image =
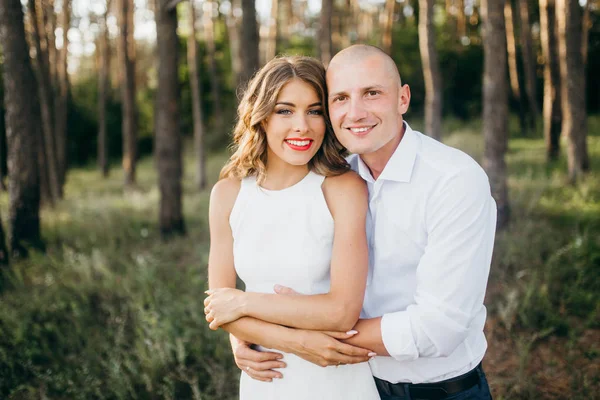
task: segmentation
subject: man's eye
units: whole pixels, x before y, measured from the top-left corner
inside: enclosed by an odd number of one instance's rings
[[[374,90],[370,91],[369,91],[366,93],[370,96],[375,96],[379,94],[379,92]]]
[[[333,101],[336,102],[343,101],[347,99],[347,96],[338,96],[336,97],[335,97]]]

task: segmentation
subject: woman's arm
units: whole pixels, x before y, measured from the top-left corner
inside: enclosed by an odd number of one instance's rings
[[[365,182],[352,171],[340,176],[327,178],[324,183],[323,188],[325,199],[334,219],[335,230],[331,266],[330,292],[325,294],[301,296],[253,293],[246,293],[235,290],[223,290],[211,291],[205,302],[207,308],[212,314],[211,328],[215,329],[219,326],[243,316],[248,316],[277,324],[299,328],[319,330],[346,331],[352,329],[360,314],[364,297],[368,267],[368,253],[365,227],[368,196]]]

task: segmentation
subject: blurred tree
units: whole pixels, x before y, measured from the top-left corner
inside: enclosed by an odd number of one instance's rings
[[[242,62],[241,77],[240,81],[242,85],[246,85],[250,79],[259,68],[259,35],[256,15],[255,0],[241,0],[242,14],[240,57]]]
[[[109,42],[108,19],[109,11],[113,0],[107,0],[105,5],[106,9],[100,21],[100,30],[98,40],[98,52],[100,69],[98,83],[98,133],[97,156],[97,163],[103,177],[108,177],[109,173],[107,123],[107,98],[110,87],[110,64],[111,58]]]
[[[125,188],[135,185],[136,179],[137,145],[137,116],[136,95],[135,72],[135,61],[136,63],[134,32],[134,0],[119,0],[118,19],[120,34],[118,41],[118,51],[120,62],[120,83],[121,93],[122,113],[123,157],[122,162],[125,178]]]
[[[46,0],[42,3],[45,8],[43,15],[44,15],[45,35],[46,33],[47,40],[49,63],[51,87],[55,88],[57,81],[57,59],[56,36],[55,34],[57,26],[57,18],[55,10],[55,0]]]
[[[0,0],[0,46],[3,50],[4,64],[3,70],[4,102],[6,113],[6,129],[8,150],[10,245],[11,252],[17,256],[26,256],[28,247],[44,247],[41,240],[39,211],[40,205],[40,191],[37,158],[38,142],[42,136],[36,82],[29,56],[29,49],[25,37],[23,9],[19,0]]]
[[[457,35],[460,40],[467,35],[467,28],[465,11],[465,7],[464,0],[456,0],[456,4],[457,26]]]
[[[51,85],[50,70],[48,51],[48,41],[44,21],[44,11],[46,11],[42,0],[29,0],[29,8],[31,19],[33,39],[32,38],[36,56],[36,69],[42,120],[43,135],[39,151],[40,169],[43,173],[41,177],[43,188],[48,190],[42,190],[43,199],[52,205],[60,198],[60,183],[58,173],[58,166],[56,154],[56,144],[54,128],[54,112],[53,89]]]
[[[231,6],[226,17],[226,21],[229,43],[231,59],[232,83],[233,87],[238,87],[242,81],[242,65],[240,45],[240,30],[241,20],[240,15],[241,13],[240,0],[231,0]]]
[[[394,20],[394,16],[397,5],[396,0],[386,0],[385,5],[384,20],[382,40],[382,48],[387,54],[391,55],[392,49],[392,33]]]
[[[280,39],[280,43],[282,48],[288,48],[290,45],[290,40],[294,27],[298,21],[296,21],[297,18],[294,11],[293,0],[277,0],[282,2],[278,5],[279,11],[279,17],[278,24],[281,28],[279,30]]]
[[[68,34],[71,23],[71,0],[62,0],[62,7],[60,17],[60,25],[62,29],[62,47],[59,53],[55,56],[57,59],[55,83],[57,88],[54,104],[55,104],[55,132],[56,153],[60,194],[62,195],[63,187],[65,183],[67,166],[67,125],[69,88],[68,65],[68,51],[69,41]]]
[[[582,28],[582,10],[577,0],[556,0],[556,13],[558,24],[558,41],[561,91],[562,129],[561,135],[567,139],[567,149],[569,176],[570,181],[574,183],[589,169],[589,158],[587,148],[587,120],[585,92],[585,69],[581,50]]]
[[[268,61],[274,58],[277,52],[278,24],[278,10],[279,0],[271,0],[271,9],[269,18],[268,23],[268,35],[267,42],[265,48],[265,61]]]
[[[583,61],[584,67],[587,63],[589,42],[589,31],[592,26],[591,15],[591,4],[593,0],[586,0],[584,7],[583,17],[582,22],[582,44],[581,44]]]
[[[323,0],[322,2],[320,18],[320,24],[318,42],[318,50],[319,57],[325,66],[327,66],[333,56],[332,29],[333,0]]]
[[[0,218],[0,266],[5,266],[9,264],[9,256],[6,245],[6,238],[1,217]],[[0,291],[2,291],[3,285],[3,281],[1,273],[0,274]]]
[[[181,138],[179,130],[179,112],[178,48],[176,3],[166,0],[155,0],[155,12],[157,41],[158,73],[158,84],[155,109],[156,116],[155,139],[155,155],[159,178],[160,201],[159,224],[161,235],[165,238],[172,235],[185,234],[185,228],[182,211],[182,188],[181,184],[182,174]]]
[[[442,84],[438,56],[435,44],[435,27],[433,23],[433,16],[434,0],[419,0],[419,7],[420,7],[418,28],[419,36],[419,41],[426,95],[425,98],[425,133],[438,140],[441,140],[442,98]]]
[[[544,89],[543,112],[543,129],[546,146],[546,156],[549,161],[557,159],[560,151],[560,142],[561,120],[562,119],[560,93],[561,95],[560,82],[560,76],[557,45],[556,19],[555,8],[555,0],[540,0],[540,35],[542,51],[544,59]]]
[[[196,19],[196,11],[194,5],[194,0],[189,0],[190,33],[188,37],[187,52],[188,65],[190,78],[190,86],[192,102],[193,129],[194,135],[196,163],[196,185],[199,190],[205,189],[206,185],[205,151],[204,146],[204,130],[201,88],[199,74],[200,71],[198,59],[198,46],[196,36],[196,29],[195,25]]]
[[[483,162],[483,166],[487,173],[490,180],[492,194],[496,202],[498,213],[497,226],[500,230],[508,224],[509,214],[509,209],[505,155],[507,150],[508,134],[508,94],[506,82],[506,43],[505,20],[503,13],[504,7],[504,0],[481,0],[481,11],[483,20],[482,35],[484,51],[483,100],[483,132],[485,144]]]
[[[213,104],[212,114],[215,128],[220,131],[222,123],[221,98],[220,93],[219,75],[217,70],[215,42],[214,35],[214,6],[216,3],[210,0],[205,0],[204,7],[203,20],[205,45],[207,52],[212,96]]]
[[[514,17],[513,13],[512,0],[505,0],[504,9],[505,25],[509,73],[511,92],[514,100],[518,106],[519,117],[521,130],[524,134],[527,130],[526,115],[524,102],[521,93],[517,62],[517,55],[516,38],[514,24]]]
[[[519,15],[520,27],[519,25],[524,75],[524,85],[527,98],[529,113],[529,119],[531,130],[535,132],[536,119],[539,113],[537,104],[536,75],[536,63],[533,51],[533,46],[530,26],[530,22],[528,0],[517,0]]]

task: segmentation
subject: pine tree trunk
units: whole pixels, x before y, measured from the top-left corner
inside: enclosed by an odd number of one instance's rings
[[[29,59],[29,48],[25,38],[23,10],[19,1],[11,0],[0,0],[0,46],[3,50],[4,64],[3,71],[4,93],[4,102],[6,113],[6,129],[8,152],[9,195],[10,249],[14,256],[26,256],[28,247],[43,247],[40,234],[40,220],[39,216],[40,200],[39,174],[37,160],[37,143],[42,136],[35,76]]]
[[[133,0],[120,0],[119,15],[119,19],[120,34],[118,42],[120,65],[120,77],[122,112],[122,119],[123,155],[122,162],[124,173],[124,183],[126,188],[134,186],[136,181],[137,143],[137,113],[135,101],[135,43],[133,35],[134,27],[133,22],[134,8],[134,4]]]
[[[107,119],[106,104],[107,106],[107,97],[110,87],[109,81],[110,59],[108,24],[107,25],[109,11],[112,1],[107,0],[106,11],[101,21],[101,30],[99,36],[99,49],[98,47],[100,70],[98,88],[98,117],[99,123],[97,156],[98,166],[103,177],[108,177],[109,173],[108,152]]]
[[[246,85],[249,80],[259,68],[259,36],[255,5],[255,0],[241,0],[242,11],[241,42],[240,54],[242,63],[241,80],[242,85]]]
[[[272,59],[276,56],[277,48],[277,42],[278,20],[278,8],[279,0],[271,0],[271,11],[268,23],[268,36],[265,54],[265,59],[267,62]]]
[[[182,211],[182,166],[181,139],[179,131],[179,102],[178,57],[177,12],[175,7],[169,10],[166,6],[169,0],[156,0],[156,10],[155,14],[157,33],[158,83],[156,102],[155,154],[159,177],[160,205],[159,225],[161,234],[164,238],[174,235],[186,233]]]
[[[505,156],[508,140],[508,94],[506,80],[506,43],[505,20],[503,13],[504,0],[482,0],[481,7],[483,25],[482,30],[484,53],[483,100],[483,130],[485,145],[483,161],[483,166],[487,173],[490,180],[492,194],[497,204],[498,214],[497,225],[500,230],[507,224],[509,216],[509,208]]]
[[[233,83],[236,88],[242,83],[242,64],[240,46],[240,29],[241,19],[236,15],[235,11],[240,9],[240,0],[231,0],[231,9],[226,17],[226,21],[230,54],[232,67]]]
[[[530,127],[535,132],[536,119],[539,112],[537,102],[536,77],[536,62],[534,58],[528,5],[528,0],[517,0],[519,9],[520,23],[520,33],[522,53],[523,66],[525,82],[524,86],[527,96],[529,109]]]
[[[527,132],[526,116],[523,98],[522,99],[517,63],[517,59],[516,38],[514,28],[514,21],[513,10],[511,2],[513,0],[505,0],[504,8],[505,26],[507,49],[509,74],[511,90],[513,98],[518,103],[520,126],[523,133]]]
[[[222,117],[220,93],[219,77],[217,69],[215,42],[214,38],[213,7],[213,1],[207,1],[204,6],[203,24],[204,28],[204,37],[206,46],[209,65],[212,98],[213,102],[213,111],[214,125],[219,131],[222,125]]]
[[[562,116],[561,112],[560,87],[560,76],[557,45],[556,18],[555,9],[555,0],[540,0],[540,34],[542,50],[544,58],[544,90],[543,113],[543,129],[546,147],[546,155],[548,161],[557,159],[560,152],[560,140],[561,122]]]
[[[57,86],[57,57],[56,38],[55,33],[57,25],[57,21],[55,9],[55,0],[45,0],[46,11],[44,13],[46,29],[48,41],[48,51],[51,87],[56,88]]]
[[[433,12],[434,0],[419,0],[419,5],[420,9],[418,30],[419,36],[419,44],[426,92],[425,101],[425,133],[429,135],[437,140],[441,140],[442,97],[442,87],[440,70],[437,52],[435,45],[435,31],[433,23]]]
[[[382,48],[388,55],[392,55],[392,40],[394,13],[396,6],[396,0],[386,0],[385,5],[385,10],[383,31],[382,42]]]
[[[192,97],[193,130],[194,134],[196,162],[196,185],[199,190],[205,189],[206,185],[206,176],[204,146],[204,132],[201,87],[199,77],[200,68],[199,67],[195,25],[196,17],[196,13],[193,1],[189,1],[190,29],[190,34],[188,38],[187,50],[188,64]]]
[[[6,244],[6,236],[4,232],[4,229],[1,218],[0,216],[0,267],[9,265],[9,255]],[[3,289],[3,281],[2,274],[0,274],[0,293]]]
[[[41,148],[44,154],[43,161],[48,180],[47,183],[48,193],[50,197],[46,199],[51,206],[60,198],[60,182],[59,180],[54,127],[54,116],[53,91],[51,85],[46,33],[43,22],[44,18],[38,11],[43,12],[43,3],[39,0],[29,0],[29,6],[32,20],[33,32],[33,39],[36,52],[37,68],[37,77],[42,120],[43,138]]]
[[[318,43],[319,56],[324,65],[327,66],[333,56],[332,29],[333,0],[323,0],[320,17],[320,27]]]
[[[588,52],[589,38],[589,31],[593,24],[591,18],[591,2],[594,0],[587,0],[584,8],[582,26],[582,45],[581,43],[583,62],[584,66],[587,65]]]
[[[589,158],[587,148],[587,121],[585,91],[585,70],[581,50],[582,26],[582,11],[577,0],[556,0],[556,11],[558,26],[558,41],[561,90],[562,126],[562,136],[567,138],[567,148],[569,179],[573,183],[580,179],[585,172],[589,171]]]
[[[60,24],[63,29],[62,34],[63,46],[57,58],[57,93],[55,103],[55,131],[57,155],[58,176],[60,185],[59,192],[62,198],[63,188],[66,179],[67,161],[67,127],[69,86],[68,73],[68,46],[69,44],[68,33],[71,23],[71,0],[63,0],[60,18]]]
[[[457,0],[457,34],[460,39],[461,39],[467,35],[467,30],[464,0]]]

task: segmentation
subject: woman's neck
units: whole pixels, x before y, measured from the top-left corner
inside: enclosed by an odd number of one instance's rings
[[[267,161],[266,170],[266,179],[261,184],[262,187],[268,190],[281,190],[292,186],[299,182],[308,174],[309,170],[308,165],[294,165],[287,163],[276,157],[270,157],[272,159]]]

